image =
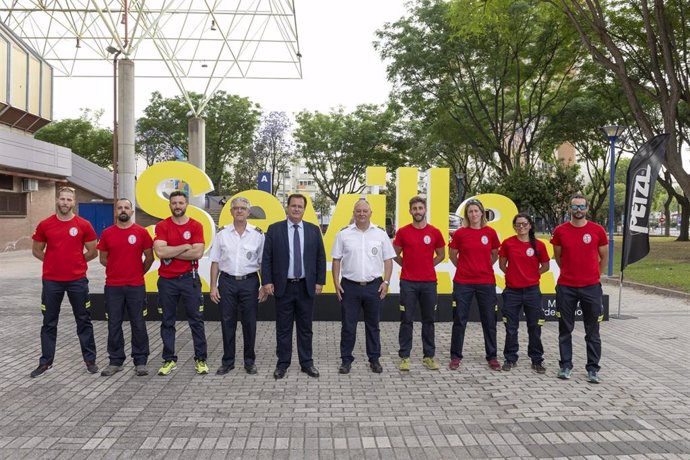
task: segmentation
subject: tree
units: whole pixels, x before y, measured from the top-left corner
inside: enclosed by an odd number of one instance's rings
[[[508,176],[514,168],[535,164],[542,155],[538,148],[547,114],[557,112],[566,105],[578,87],[577,74],[574,69],[580,58],[576,33],[556,10],[535,0],[457,0],[450,2],[439,0],[418,0],[411,5],[409,15],[377,32],[378,41],[375,45],[383,58],[389,61],[388,78],[395,83],[395,97],[416,116],[427,121],[427,126],[434,126],[436,120],[451,128],[456,138],[455,145],[461,145],[477,164],[486,165],[498,179]]]
[[[607,69],[621,86],[637,126],[646,140],[662,132],[671,133],[665,165],[680,186],[683,194],[675,194],[672,186],[660,179],[664,188],[676,198],[682,206],[682,222],[679,240],[688,241],[688,225],[690,218],[690,174],[684,170],[682,163],[682,146],[690,142],[690,50],[687,40],[690,35],[689,9],[687,0],[651,0],[604,2],[600,0],[545,0],[561,9],[576,28],[582,42],[595,62]],[[656,110],[650,112],[644,108],[646,99],[654,102]]]
[[[393,170],[399,163],[399,157],[395,149],[396,140],[390,131],[394,118],[394,114],[375,105],[360,105],[351,113],[346,113],[342,107],[325,114],[318,112],[302,111],[297,116],[297,128],[294,133],[297,144],[297,152],[303,158],[319,189],[333,202],[337,202],[340,195],[344,193],[357,193],[363,190],[366,167],[372,165],[386,166]]]
[[[332,205],[331,200],[324,194],[320,192],[317,192],[314,199],[312,203],[315,211],[319,214],[320,218],[320,223],[323,225],[324,216],[330,216],[330,212]]]
[[[221,193],[232,189],[232,178],[229,170],[237,161],[239,157],[247,152],[253,140],[254,133],[259,123],[260,112],[259,106],[246,98],[219,91],[213,95],[206,107],[206,172],[212,180],[216,192]],[[159,92],[154,92],[148,107],[144,110],[144,116],[137,121],[137,133],[142,143],[138,145],[138,152],[143,156],[147,148],[167,156],[172,152],[188,157],[188,106],[186,100],[181,96],[170,98],[163,98]],[[195,104],[202,99],[202,95],[189,92],[189,98]]]
[[[112,132],[108,129],[97,126],[104,111],[93,111],[89,109],[82,109],[82,115],[76,119],[65,119],[51,123],[35,133],[35,139],[59,145],[70,149],[76,154],[102,167],[112,169]]]
[[[280,173],[288,168],[294,152],[294,143],[290,138],[290,133],[291,123],[286,113],[273,111],[263,118],[252,148],[252,156],[258,168],[263,168],[260,170],[271,172],[272,176],[272,194],[275,195],[280,187]]]

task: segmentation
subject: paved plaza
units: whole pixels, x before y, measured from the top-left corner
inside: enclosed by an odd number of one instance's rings
[[[218,322],[206,322],[211,374],[202,377],[194,373],[192,339],[186,323],[178,323],[178,369],[169,377],[156,376],[162,350],[158,323],[147,324],[151,341],[150,376],[136,377],[130,360],[123,371],[110,378],[85,373],[69,303],[63,304],[54,369],[34,380],[27,376],[38,363],[40,352],[40,264],[27,250],[0,254],[0,458],[279,458],[387,458],[414,459],[567,457],[572,458],[690,458],[690,301],[686,298],[667,297],[626,288],[623,293],[622,319],[612,319],[602,325],[603,356],[600,386],[586,383],[583,327],[578,322],[574,335],[575,369],[571,381],[557,380],[557,323],[549,322],[543,328],[547,375],[533,374],[525,355],[527,334],[523,323],[520,330],[521,361],[511,372],[492,372],[485,363],[480,323],[469,323],[463,363],[459,372],[447,370],[451,323],[436,324],[437,356],[444,366],[440,371],[428,371],[421,365],[420,323],[416,323],[411,373],[397,371],[397,323],[382,323],[383,375],[368,371],[361,323],[351,375],[338,375],[340,323],[317,321],[314,325],[314,357],[322,377],[314,380],[299,371],[296,355],[285,379],[276,381],[272,377],[275,361],[275,329],[273,323],[259,322],[257,344],[258,375],[248,376],[240,366],[222,378],[214,374],[222,355],[221,332]],[[94,322],[100,367],[107,365],[107,323]],[[96,261],[90,263],[91,292],[102,292],[103,271]],[[619,288],[606,284],[612,314],[616,314]],[[499,323],[498,343],[501,350],[505,333]],[[242,349],[238,332],[238,357]]]

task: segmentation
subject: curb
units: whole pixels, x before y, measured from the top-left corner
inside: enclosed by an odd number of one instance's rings
[[[690,301],[690,293],[654,286],[623,280],[623,286],[638,290],[644,291],[648,293],[661,295],[674,298],[684,299]],[[619,278],[617,278],[602,276],[601,281],[605,284],[613,286],[619,286]]]

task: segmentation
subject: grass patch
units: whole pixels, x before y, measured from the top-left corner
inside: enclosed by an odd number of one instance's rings
[[[637,262],[626,267],[624,275],[625,280],[682,291],[690,294],[690,242],[677,242],[674,237],[650,237],[650,253],[644,258]],[[614,256],[614,274],[617,278],[620,273],[620,268],[622,237],[615,237]]]

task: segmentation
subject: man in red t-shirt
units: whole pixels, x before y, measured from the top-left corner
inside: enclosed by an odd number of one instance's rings
[[[410,356],[412,345],[414,307],[419,304],[422,322],[423,363],[428,369],[437,370],[441,368],[435,358],[435,337],[434,322],[437,300],[437,279],[435,266],[445,258],[445,241],[440,231],[426,222],[426,200],[416,195],[409,202],[413,222],[399,229],[393,242],[393,246],[397,255],[394,260],[403,268],[400,278],[400,299],[401,321],[399,333],[400,348],[399,353],[401,360],[399,367],[401,371],[410,371]]]
[[[580,194],[575,194],[570,201],[571,221],[560,225],[555,229],[551,241],[554,248],[554,258],[561,269],[556,288],[557,315],[559,319],[559,341],[560,357],[558,378],[563,379],[570,379],[572,371],[572,340],[571,336],[575,323],[575,313],[578,303],[582,310],[586,344],[588,381],[592,383],[599,383],[600,379],[598,375],[601,352],[601,343],[599,329],[599,323],[603,320],[602,293],[600,275],[608,261],[608,241],[604,227],[587,220],[586,215],[588,207],[586,198]]]
[[[158,375],[169,375],[176,367],[177,357],[175,353],[175,326],[177,305],[181,297],[185,308],[189,326],[192,333],[195,355],[195,366],[197,374],[208,374],[207,355],[207,347],[203,319],[203,309],[204,301],[201,291],[201,281],[198,274],[198,260],[203,255],[204,249],[203,227],[199,222],[186,215],[188,203],[187,195],[181,191],[173,191],[169,197],[169,204],[172,216],[157,223],[155,231],[154,251],[160,259],[158,287],[158,299],[159,311],[163,316],[161,324],[161,336],[163,343],[163,365],[159,370]]]
[[[129,315],[131,329],[132,355],[136,375],[141,376],[149,375],[146,366],[149,353],[149,341],[144,317],[146,313],[144,308],[146,294],[144,276],[153,263],[152,238],[144,228],[131,220],[134,212],[131,201],[122,197],[115,204],[116,223],[104,230],[97,246],[100,263],[106,268],[105,295],[105,306],[108,316],[108,344],[109,366],[101,372],[101,376],[110,376],[122,370],[125,359],[124,339],[122,329],[125,309]]]
[[[76,201],[75,189],[68,187],[61,187],[56,202],[56,214],[40,222],[33,235],[32,255],[43,262],[42,289],[42,302],[43,324],[41,330],[41,339],[42,355],[39,361],[39,366],[29,374],[32,378],[40,376],[52,367],[56,348],[57,328],[61,304],[66,292],[77,324],[77,333],[88,373],[97,373],[95,340],[89,311],[90,305],[87,274],[87,262],[96,257],[96,234],[91,224],[73,213]]]

